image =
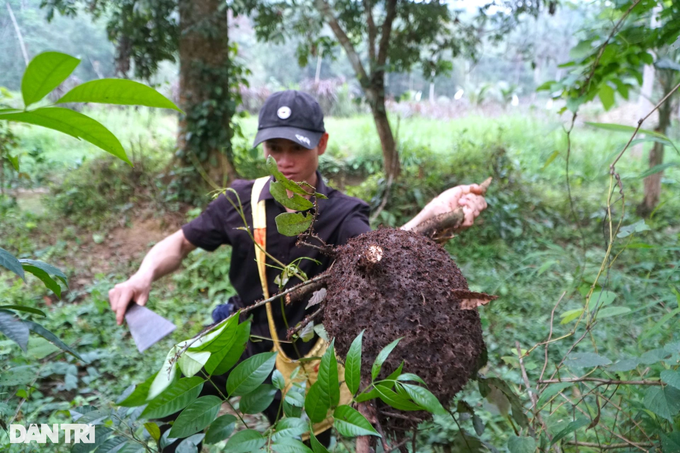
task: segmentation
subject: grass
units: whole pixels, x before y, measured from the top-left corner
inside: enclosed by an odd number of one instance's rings
[[[555,312],[553,336],[567,335],[576,324],[564,315],[584,307],[585,296],[601,266],[609,235],[603,222],[610,161],[629,137],[621,134],[577,126],[572,135],[570,171],[578,225],[574,222],[565,189],[566,138],[559,121],[536,114],[515,114],[492,119],[474,116],[448,121],[412,118],[398,120],[399,141],[405,177],[396,185],[381,221],[397,225],[439,192],[451,184],[478,182],[492,174],[496,179],[488,195],[490,205],[479,224],[446,245],[474,290],[500,295],[498,300],[480,310],[489,354],[485,375],[499,376],[519,386],[523,381],[514,349],[517,340],[525,350],[549,336],[551,310],[564,294]],[[10,209],[0,221],[0,246],[21,254],[65,266],[74,287],[61,302],[53,299],[32,279],[25,285],[14,279],[0,280],[0,302],[27,304],[48,311],[46,325],[93,357],[93,365],[75,367],[75,381],[58,370],[45,375],[52,386],[41,384],[27,404],[26,416],[60,418],[49,404],[63,400],[74,404],[115,398],[127,385],[142,381],[157,368],[169,346],[197,332],[209,319],[210,309],[234,292],[227,282],[229,250],[224,248],[215,253],[195,252],[189,257],[184,270],[155,284],[151,306],[181,326],[172,337],[140,358],[125,330],[115,326],[107,304],[107,289],[135,271],[141,256],[122,259],[113,254],[107,269],[82,282],[84,254],[99,250],[89,239],[93,233],[107,235],[112,225],[95,226],[90,220],[100,211],[126,216],[122,207],[138,196],[126,166],[109,167],[102,152],[68,138],[59,138],[37,128],[17,128],[24,152],[40,146],[51,165],[27,164],[34,181],[52,180],[59,196],[81,200],[66,214],[63,206],[48,203],[44,215]],[[617,316],[603,317],[574,352],[595,352],[614,362],[624,357],[648,357],[633,370],[617,373],[624,378],[656,378],[662,370],[674,367],[679,355],[655,361],[648,352],[680,340],[675,324],[680,296],[678,213],[680,206],[680,169],[666,169],[661,206],[647,225],[651,229],[616,241],[613,251],[617,261],[607,262],[595,291],[611,291],[609,307],[623,309]],[[175,117],[119,109],[89,111],[117,134],[136,162],[147,162],[144,182],[171,160],[175,128]],[[377,196],[381,174],[372,163],[380,160],[380,148],[369,116],[326,120],[331,138],[328,155],[321,164],[330,172],[336,166],[359,169],[366,180],[346,190],[369,201]],[[487,427],[481,439],[502,449],[512,429],[507,419],[481,398],[473,384],[461,395],[473,406]],[[637,223],[633,208],[640,197],[642,182],[637,176],[647,168],[645,156],[636,159],[628,153],[617,167],[624,181],[626,208],[623,225]],[[620,388],[626,411],[633,413],[649,434],[668,429],[668,423],[643,412],[646,388]],[[452,422],[438,419],[419,435],[419,451],[438,451],[434,445],[451,439],[458,430]],[[544,360],[542,347],[523,359],[530,381],[537,382]],[[549,374],[568,351],[574,337],[554,344],[549,348]],[[571,416],[562,409],[547,417],[553,435],[566,425]],[[15,346],[2,341],[0,355],[16,365],[26,362]],[[256,119],[250,116],[241,122],[245,136],[239,148],[247,149],[255,132]],[[101,177],[108,174],[107,191],[98,198],[87,194],[102,184]],[[616,426],[612,407],[602,411],[602,423]],[[82,166],[83,159],[96,161],[111,174],[91,171],[98,166]],[[582,385],[564,391],[574,398],[590,390]],[[39,342],[33,345],[31,354],[43,355],[48,347]],[[461,419],[462,427],[473,433],[471,418]],[[581,440],[594,441],[591,431],[579,434]],[[589,396],[587,411],[600,404]],[[133,210],[127,224],[138,222]],[[634,426],[627,435],[641,436]],[[615,208],[615,217],[622,214],[620,203]],[[68,357],[59,362],[74,365]],[[583,373],[575,366],[569,372]]]

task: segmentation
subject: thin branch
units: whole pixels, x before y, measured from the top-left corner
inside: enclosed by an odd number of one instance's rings
[[[392,24],[396,15],[397,0],[386,0],[386,16],[382,25],[382,29],[377,61],[378,63],[378,67],[384,66],[387,58],[389,44],[392,28]]]
[[[359,81],[362,86],[369,83],[369,78],[361,61],[361,59],[346,33],[342,28],[335,17],[334,17],[329,4],[323,0],[316,0],[316,8],[327,20],[329,25],[333,31],[346,53],[354,70],[358,77]]]
[[[661,386],[664,384],[660,381],[644,380],[616,380],[597,378],[583,377],[581,378],[574,378],[556,379],[540,380],[539,383],[542,384],[567,383],[586,382],[596,382],[602,385],[606,384],[609,385],[640,385]]]
[[[544,365],[539,378],[539,381],[542,380],[546,370],[548,362],[548,350],[549,346],[553,333],[554,315],[557,308],[563,299],[566,294],[566,291],[564,291],[553,308],[551,312],[550,323],[550,329],[548,338],[545,344],[545,356]],[[538,384],[537,389],[538,391]]]
[[[630,448],[630,444],[626,443],[621,443],[605,445],[600,444],[591,442],[587,442],[567,441],[566,444],[571,445],[585,447],[597,448],[599,450],[609,450],[626,448]],[[653,447],[653,444],[637,444],[638,446],[643,447]]]
[[[375,47],[376,39],[376,35],[377,31],[372,12],[373,5],[371,4],[371,0],[363,0],[364,7],[366,12],[367,19],[368,41],[368,48],[370,69],[373,74],[375,72],[376,56]]]
[[[23,37],[18,24],[15,17],[12,9],[8,1],[6,1],[6,6],[18,40],[26,66],[29,64],[29,59]]]
[[[287,339],[290,340],[294,334],[296,334],[307,326],[311,322],[319,316],[324,311],[324,307],[321,307],[313,313],[305,318],[299,323],[294,327],[288,330],[287,335]]]

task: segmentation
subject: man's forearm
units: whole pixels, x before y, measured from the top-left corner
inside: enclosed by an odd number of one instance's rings
[[[156,244],[146,255],[135,276],[146,279],[150,283],[178,269],[182,261],[195,247],[185,239],[181,229]]]

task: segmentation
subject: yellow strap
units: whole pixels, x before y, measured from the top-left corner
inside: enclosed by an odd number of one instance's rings
[[[265,200],[260,200],[260,196],[270,178],[264,177],[255,180],[251,195],[251,205],[253,221],[253,235],[255,239],[255,255],[264,298],[269,299],[269,293],[266,272],[266,210]],[[283,396],[293,384],[290,377],[294,370],[300,365],[305,371],[298,374],[297,380],[308,380],[307,390],[317,380],[319,360],[302,362],[289,358],[282,350],[275,325],[271,303],[266,303],[266,309],[270,333],[274,346],[274,351],[278,352],[276,360],[276,368],[283,374],[286,384],[283,392]],[[319,357],[323,355],[329,344],[320,338],[306,357]],[[332,426],[333,419],[330,415],[327,419],[312,426],[316,435],[323,432]],[[340,391],[340,404],[348,404],[353,397],[343,381]],[[340,380],[344,380],[344,367],[338,363],[338,373]],[[307,440],[309,436],[306,432],[303,436],[303,440]]]

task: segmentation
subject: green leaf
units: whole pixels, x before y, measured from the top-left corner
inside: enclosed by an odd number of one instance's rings
[[[633,310],[627,307],[607,307],[600,310],[597,315],[597,319],[602,319],[629,313]]]
[[[29,320],[25,320],[24,322],[29,328],[32,331],[36,334],[42,337],[62,350],[72,355],[78,359],[86,363],[90,363],[80,356],[74,349],[67,345],[51,332],[39,324]]]
[[[117,403],[119,406],[128,407],[135,407],[140,406],[146,403],[150,388],[156,377],[157,373],[151,376],[145,381],[135,387],[131,394],[130,394],[121,401]]]
[[[97,449],[97,453],[108,453],[119,452],[121,447],[127,442],[127,438],[122,436],[118,437],[112,437],[107,440]]]
[[[336,408],[333,415],[335,421],[334,426],[341,435],[345,437],[353,437],[369,435],[379,437],[381,437],[366,418],[356,410],[346,405],[341,405]]]
[[[633,224],[620,228],[617,234],[617,238],[624,238],[630,236],[631,234],[651,230],[651,228],[647,225],[643,219]]]
[[[210,424],[214,420],[218,413],[222,403],[222,399],[216,396],[209,395],[199,398],[187,406],[180,414],[170,430],[169,436],[177,438],[187,437],[202,430]]]
[[[69,55],[57,52],[43,52],[32,59],[27,67],[22,79],[21,89],[25,108],[40,100],[58,86],[73,72],[80,62],[80,60]]]
[[[226,445],[225,452],[242,453],[250,453],[258,450],[265,445],[266,439],[260,432],[250,429],[243,430],[236,433],[230,438]]]
[[[328,342],[330,341],[328,334],[323,324],[315,324],[313,328],[314,331],[319,337]]]
[[[207,372],[211,374],[219,375],[227,373],[240,359],[246,347],[250,334],[251,323],[248,321],[238,325],[232,340],[228,342],[217,351],[213,351],[211,356],[205,366]],[[222,342],[216,340],[215,346],[219,346]],[[223,332],[225,336],[228,334]],[[236,321],[239,318],[235,317]]]
[[[300,436],[309,430],[307,423],[301,419],[296,417],[287,417],[278,421],[275,427],[275,431],[271,439],[276,442],[284,438],[288,438]]]
[[[535,439],[532,437],[519,437],[512,435],[508,441],[508,449],[510,453],[535,453],[537,447]]]
[[[211,356],[211,353],[207,351],[196,352],[187,350],[181,354],[177,362],[180,369],[185,376],[189,377],[193,376],[201,370]]]
[[[23,264],[22,266],[24,270],[32,274],[43,282],[43,284],[57,296],[57,298],[61,298],[61,288],[58,282],[54,279],[45,271],[37,267],[31,265]]]
[[[150,419],[158,419],[175,413],[183,409],[198,397],[205,381],[200,377],[187,377],[180,379],[158,396],[149,402],[147,406],[139,417]]]
[[[551,446],[558,442],[565,437],[581,428],[590,424],[590,420],[586,418],[580,418],[571,422],[563,429],[554,436],[551,443]]]
[[[316,437],[313,432],[313,430],[310,430],[310,444],[314,453],[330,453],[324,445],[320,443]]]
[[[572,383],[554,383],[549,385],[541,394],[537,402],[537,407],[542,408],[544,404],[551,400],[554,396],[573,385]]]
[[[1,266],[13,272],[17,275],[24,279],[25,279],[24,271],[22,266],[19,260],[10,253],[4,249],[0,248],[0,266]]]
[[[556,151],[553,151],[546,161],[544,165],[541,170],[542,171],[544,171],[559,155],[560,154],[558,150],[554,150]]]
[[[27,349],[29,337],[29,326],[12,312],[0,310],[0,332],[19,345],[20,348],[27,353]]]
[[[283,438],[277,442],[272,445],[272,450],[278,453],[313,453],[312,450],[300,441],[296,439],[288,438]]]
[[[392,351],[397,345],[401,339],[400,337],[389,344],[384,348],[380,352],[373,363],[371,373],[373,381],[378,377],[382,366],[384,362]]]
[[[313,203],[299,194],[293,193],[292,197],[288,197],[287,191],[284,185],[280,182],[272,181],[270,184],[270,191],[276,200],[285,207],[297,211],[303,211],[313,208]]]
[[[235,426],[236,417],[230,414],[224,414],[212,422],[206,434],[204,441],[207,444],[213,444],[228,438],[234,430]]]
[[[638,175],[636,178],[643,179],[651,175],[656,174],[662,172],[668,168],[680,166],[680,163],[676,162],[668,162],[666,163],[660,164],[650,168]]]
[[[659,433],[661,442],[662,450],[665,453],[680,453],[680,432],[676,432],[668,433],[666,434],[661,432]]]
[[[411,384],[404,384],[401,385],[415,403],[422,407],[429,412],[434,414],[443,415],[448,413],[436,397],[428,390],[426,388]]]
[[[160,429],[157,423],[151,422],[147,422],[143,424],[143,425],[151,437],[157,442],[160,440],[161,434]]]
[[[643,402],[645,407],[654,413],[666,419],[672,423],[673,417],[680,412],[680,391],[674,387],[670,386],[662,387],[652,387],[647,390]]]
[[[676,389],[680,389],[680,372],[676,370],[663,370],[660,375],[661,380],[671,386],[675,387]]]
[[[354,339],[348,351],[345,362],[345,382],[348,388],[353,395],[359,390],[361,375],[361,365],[362,345],[362,341],[364,330],[362,330],[360,334]]]
[[[311,225],[313,221],[313,215],[310,213],[301,213],[297,212],[295,213],[283,213],[276,216],[275,220],[278,232],[286,236],[296,236],[306,231]]]
[[[362,394],[356,398],[357,402],[361,402],[378,397],[384,402],[394,408],[403,411],[414,411],[423,410],[422,407],[412,402],[410,396],[406,393],[403,395],[399,394],[382,384],[375,385],[375,389],[367,394]]]
[[[175,453],[198,453],[198,446],[206,435],[203,433],[199,433],[186,438],[180,442],[175,451]]]
[[[100,79],[84,83],[77,86],[64,95],[56,103],[67,103],[71,102],[94,103],[112,104],[121,105],[138,105],[157,108],[167,108],[182,112],[173,102],[152,88],[141,83],[126,79]]]
[[[617,297],[616,293],[609,291],[594,291],[592,294],[590,299],[591,309],[592,310],[610,305]]]
[[[629,371],[635,369],[639,364],[639,358],[627,358],[618,361],[612,365],[608,367],[608,371],[618,372]]]
[[[310,420],[314,423],[319,423],[326,419],[327,413],[331,406],[330,396],[319,381],[313,383],[308,392],[305,399],[305,410]]]
[[[276,352],[264,353],[255,355],[247,359],[237,366],[229,375],[227,382],[227,391],[229,396],[241,396],[250,393],[263,383],[274,367],[276,359]]]
[[[15,386],[28,384],[34,381],[37,377],[36,372],[36,368],[32,366],[21,366],[17,367],[11,368],[3,372],[0,376],[0,386]]]
[[[309,195],[309,193],[305,190],[298,184],[290,180],[283,175],[278,169],[276,161],[273,157],[269,156],[266,161],[265,165],[267,170],[285,189],[289,190],[294,193],[301,195]],[[270,193],[271,191],[271,185],[270,187]]]
[[[613,106],[615,102],[615,93],[614,89],[605,83],[603,83],[600,87],[598,95],[602,103],[605,110],[609,110]]]
[[[239,410],[245,414],[257,414],[262,412],[271,405],[278,390],[273,385],[263,384],[251,392],[241,397],[239,404]]]
[[[27,271],[26,266],[36,267],[42,270],[52,276],[56,277],[60,280],[66,285],[69,283],[66,276],[61,270],[56,267],[44,262],[36,260],[28,259],[20,259],[19,261]]]
[[[329,395],[331,407],[334,407],[338,405],[340,396],[338,371],[337,362],[334,349],[334,340],[333,340],[322,357],[319,368],[317,382],[321,382],[324,389]]]
[[[284,390],[285,386],[285,380],[283,376],[279,370],[274,370],[273,374],[272,375],[272,380],[273,384],[276,388],[280,390]]]
[[[611,365],[611,360],[594,353],[587,352],[583,353],[573,353],[569,355],[565,362],[567,366],[579,368],[586,368]]]
[[[632,134],[636,129],[635,127],[616,124],[608,123],[604,123],[584,122],[588,125],[596,128],[618,132],[622,132]],[[644,129],[639,129],[638,133],[643,133],[647,135],[655,136],[670,141],[665,135],[655,131]]]
[[[417,382],[426,386],[428,386],[427,385],[424,380],[415,374],[409,373],[404,373],[397,378],[398,381],[410,381]]]
[[[0,305],[0,310],[12,310],[30,313],[46,317],[46,314],[41,310],[31,307],[20,305]]]
[[[473,414],[472,421],[473,421],[473,425],[475,432],[478,436],[482,436],[485,430],[485,425],[483,421],[477,414]]]
[[[147,400],[153,399],[159,395],[173,383],[177,377],[178,373],[178,368],[175,359],[178,352],[178,345],[174,345],[170,350],[166,356],[166,358],[162,365],[160,370],[156,375],[148,391]]]
[[[45,107],[30,111],[14,113],[0,113],[0,120],[16,121],[40,126],[55,130],[88,142],[132,165],[126,155],[125,151],[116,136],[100,123],[93,119],[81,113],[68,109],[57,107]]]
[[[560,324],[566,324],[578,318],[584,311],[583,307],[579,309],[577,309],[569,310],[561,314],[560,317],[563,318]]]

